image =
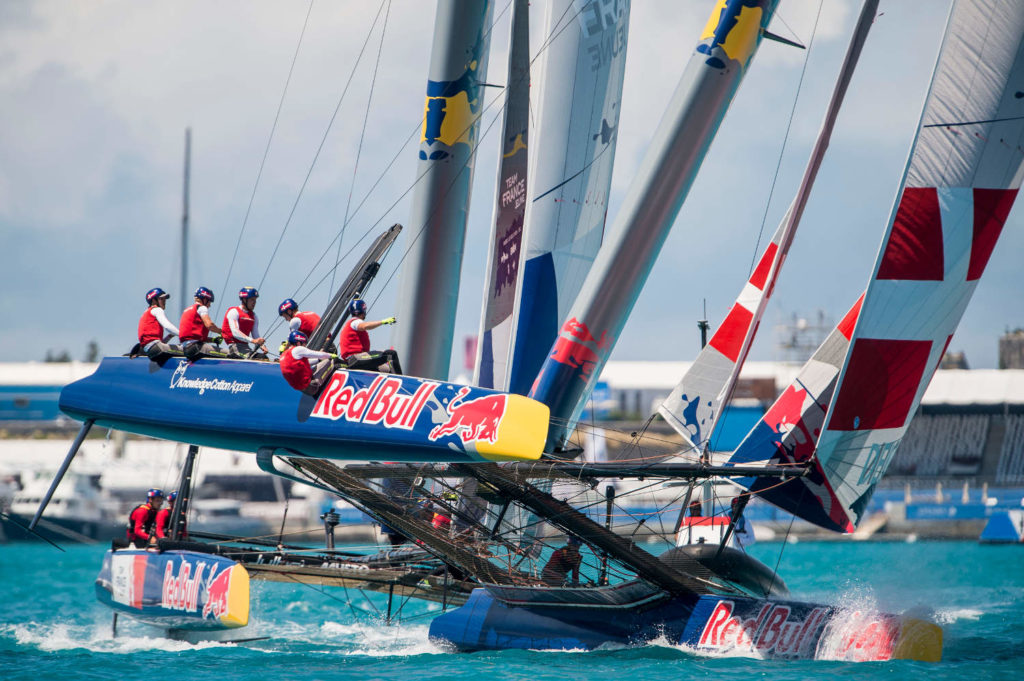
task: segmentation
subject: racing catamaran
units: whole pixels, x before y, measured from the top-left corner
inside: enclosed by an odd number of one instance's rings
[[[541,264],[531,269],[527,247],[537,226],[530,220],[541,186],[529,191],[521,239],[514,228],[518,217],[498,211],[492,249],[494,296],[486,301],[479,378],[497,390],[446,383],[447,354],[421,346],[419,378],[340,370],[317,397],[291,392],[272,364],[245,361],[105,359],[95,375],[64,388],[61,409],[85,423],[80,439],[93,423],[198,444],[256,452],[264,470],[337,493],[441,561],[446,575],[420,591],[452,585],[467,603],[434,619],[430,636],[458,648],[584,648],[665,638],[710,653],[739,651],[763,657],[808,658],[826,654],[843,659],[941,658],[941,629],[914,616],[851,612],[791,599],[778,575],[726,541],[678,546],[657,558],[610,529],[614,494],[607,494],[605,523],[594,517],[593,488],[608,478],[701,480],[725,476],[799,517],[841,533],[854,530],[879,478],[883,475],[988,261],[1021,182],[1024,117],[1018,95],[1024,78],[1024,8],[987,0],[955,0],[911,155],[867,291],[724,466],[703,457],[715,421],[727,402],[803,208],[847,83],[875,13],[876,2],[865,3],[818,143],[796,201],[722,326],[661,410],[700,456],[696,463],[579,464],[569,437],[654,262],[729,103],[768,29],[776,0],[720,0],[709,20],[620,213],[606,235],[578,227],[593,215],[575,215],[566,248],[601,242],[592,265],[564,280],[575,301],[558,315],[561,326],[527,388],[515,376],[537,354],[512,333],[529,326],[533,344],[544,337],[525,316],[547,266],[561,282],[557,241]],[[479,69],[489,3],[454,20],[452,2],[438,6],[448,44],[476,57],[472,65],[436,59],[448,70],[431,76],[419,162],[429,164],[458,155],[468,165],[477,137]],[[552,584],[539,568],[552,555],[544,540],[553,536],[575,537],[596,568],[590,581]],[[450,201],[439,234],[463,218],[469,183],[458,173],[435,181],[450,188],[422,200]],[[439,309],[411,342],[419,346],[441,335],[450,349],[449,308]],[[381,255],[372,251],[335,298],[337,310],[369,284],[363,277]],[[434,278],[421,253],[403,285],[415,288]],[[595,101],[614,102],[615,60],[595,92]],[[513,157],[527,137],[510,113],[505,126]],[[450,525],[439,526],[414,509],[420,500],[450,516]],[[620,3],[624,13],[607,15],[607,31],[628,26],[628,3]],[[330,460],[383,460],[406,463],[342,468]],[[435,299],[445,301],[452,281],[434,280]],[[608,141],[614,124],[604,115],[597,136]],[[559,485],[577,486],[571,503],[554,491]],[[515,185],[515,168],[502,169],[503,184]],[[238,413],[263,414],[258,424],[239,420]],[[541,128],[531,144],[547,151]],[[730,531],[742,512],[742,502],[730,515]],[[509,97],[518,78],[510,66]],[[388,481],[403,480],[401,495]]]

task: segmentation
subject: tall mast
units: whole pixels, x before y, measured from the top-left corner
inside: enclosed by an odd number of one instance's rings
[[[562,450],[584,402],[608,358],[699,169],[701,163],[774,12],[777,0],[728,0],[714,9],[625,199],[574,305],[537,377],[530,396],[549,404],[552,420],[546,451]]]
[[[484,79],[489,48],[490,27],[493,4],[490,0],[439,0],[429,69],[415,193],[407,234],[408,253],[403,266],[394,343],[409,374],[445,380],[448,375],[472,182],[473,158],[478,140],[479,120],[484,102]]]
[[[833,129],[858,60],[877,11],[878,0],[865,0],[854,31],[820,130],[793,203],[730,311],[706,347],[702,341],[702,350],[680,382],[659,408],[659,413],[698,451],[707,449],[716,424],[729,401],[792,242],[829,143]]]
[[[191,141],[191,129],[186,127],[185,136],[185,146],[183,192],[183,205],[181,239],[180,266],[180,305],[185,305],[185,301],[190,299],[187,295],[187,256],[189,213],[190,169]]]

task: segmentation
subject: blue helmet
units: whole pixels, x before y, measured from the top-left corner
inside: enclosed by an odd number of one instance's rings
[[[163,298],[165,299],[171,297],[162,289],[158,287],[149,290],[146,294],[146,299],[147,303],[151,304],[156,300]]]
[[[157,498],[164,498],[164,494],[163,491],[157,488],[151,488],[147,493],[147,500],[151,500]]]
[[[215,299],[214,294],[210,289],[204,286],[200,286],[194,293],[194,298],[204,300],[208,303],[212,303]]]
[[[239,292],[239,299],[243,301],[250,299],[254,299],[259,297],[258,290],[254,287],[242,287]]]
[[[168,502],[172,503],[176,500],[177,496],[177,491],[172,491],[172,492],[168,494],[166,498]]]
[[[278,310],[280,316],[283,316],[287,311],[298,312],[298,304],[293,299],[289,298],[283,301],[279,306]]]
[[[288,343],[295,345],[304,345],[308,340],[308,336],[300,331],[292,331],[288,337]]]
[[[349,306],[349,313],[352,315],[365,314],[367,310],[367,304],[361,299],[354,299]]]
[[[567,545],[579,547],[581,544],[581,539],[575,536],[569,536],[567,539]]]

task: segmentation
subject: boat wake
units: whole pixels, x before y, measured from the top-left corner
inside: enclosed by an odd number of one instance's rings
[[[14,640],[19,646],[32,647],[44,652],[59,652],[69,650],[87,650],[91,652],[117,654],[131,654],[143,651],[156,650],[167,652],[179,652],[189,650],[197,650],[233,644],[224,642],[208,641],[193,643],[165,638],[156,634],[142,636],[129,634],[112,637],[109,620],[102,623],[86,624],[52,623],[35,623],[0,625],[0,637]]]

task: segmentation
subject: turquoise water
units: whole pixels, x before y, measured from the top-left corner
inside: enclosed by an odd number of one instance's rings
[[[1024,678],[1024,546],[983,546],[973,543],[804,543],[787,545],[777,543],[756,545],[752,553],[772,567],[779,561],[779,570],[796,598],[891,611],[929,610],[945,631],[944,661],[938,664],[901,661],[857,664],[825,661],[762,661],[743,657],[707,658],[663,641],[642,647],[590,652],[505,651],[468,654],[447,653],[427,641],[428,618],[439,606],[411,601],[402,608],[406,621],[396,626],[384,627],[374,609],[386,606],[381,596],[366,600],[354,593],[351,607],[342,590],[253,582],[252,621],[242,635],[268,639],[244,644],[204,643],[195,645],[156,637],[155,630],[120,619],[118,639],[111,638],[110,613],[95,601],[93,586],[104,548],[68,545],[66,554],[46,545],[22,544],[0,545],[0,680],[57,679],[226,679],[286,681],[404,679],[472,679],[680,681],[696,676],[727,673],[731,678],[816,679],[824,675],[854,680],[890,678],[962,681]]]

